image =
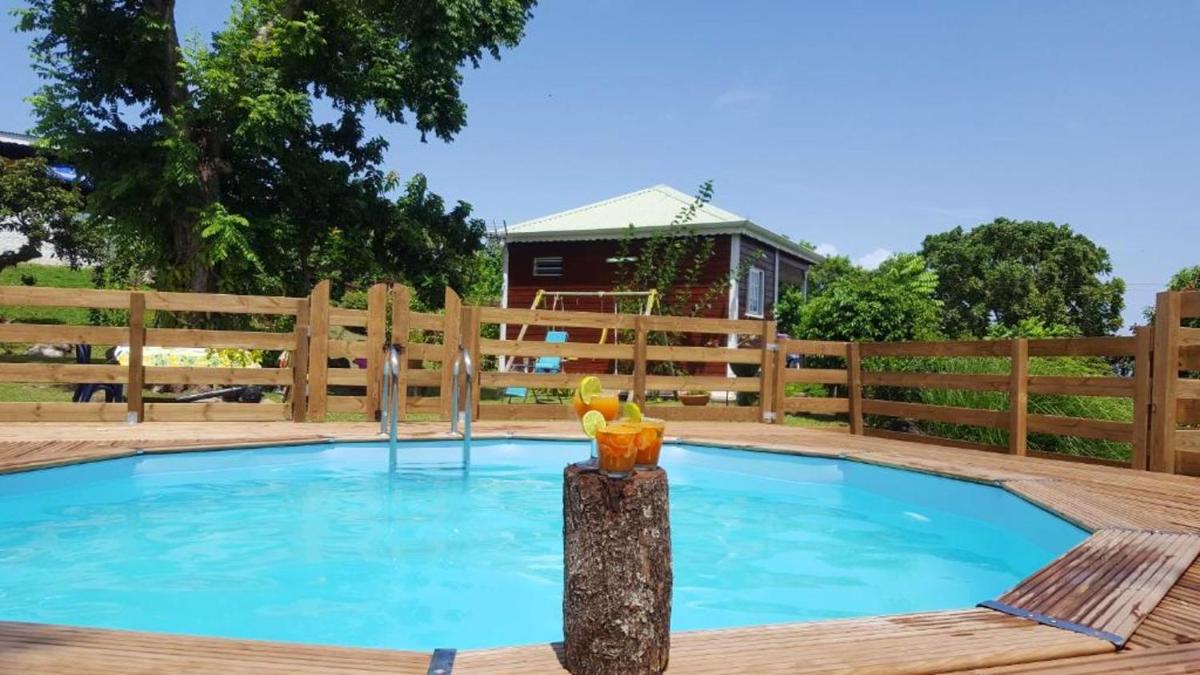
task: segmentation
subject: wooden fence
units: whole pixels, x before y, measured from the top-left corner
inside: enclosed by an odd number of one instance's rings
[[[126,311],[126,326],[0,324],[0,342],[130,345],[129,364],[0,363],[0,382],[113,383],[125,385],[129,400],[123,403],[1,403],[0,421],[195,421],[325,420],[330,413],[357,413],[372,419],[378,414],[384,347],[392,343],[401,349],[401,414],[450,415],[451,363],[462,344],[481,370],[474,383],[477,418],[500,420],[568,418],[567,405],[535,405],[507,400],[517,387],[554,397],[573,388],[582,373],[571,368],[575,362],[605,363],[604,386],[626,392],[652,415],[668,419],[779,423],[787,413],[846,415],[851,432],[1031,455],[1043,454],[1027,447],[1030,433],[1130,443],[1132,468],[1200,474],[1200,343],[1200,296],[1200,292],[1164,293],[1158,297],[1156,330],[1144,326],[1131,337],[883,343],[794,340],[778,335],[774,321],[654,316],[465,306],[454,290],[446,289],[441,313],[413,311],[411,290],[403,286],[378,284],[368,290],[365,310],[333,306],[328,281],[323,281],[305,298],[19,287],[0,287],[0,306],[51,306]],[[206,368],[145,365],[140,346],[258,349],[290,352],[286,366],[275,368]],[[172,403],[142,400],[143,387],[158,384],[256,384],[290,389],[285,403]],[[1030,395],[1104,396],[1132,399],[1133,416],[1130,421],[1061,417],[1030,412]],[[287,332],[148,327],[147,314],[164,312],[253,314],[290,319]],[[1007,431],[1008,446],[983,446],[867,426],[866,420],[900,419],[977,426]],[[1128,361],[1127,376],[1030,376],[1030,358],[1099,357]],[[1002,410],[925,404],[887,392],[936,390],[1003,393],[1009,405]],[[609,329],[610,342],[499,340],[499,324],[571,329]],[[942,359],[988,357],[1007,361],[1004,373],[918,372],[888,366],[921,356]],[[728,391],[730,401],[697,408],[662,404],[656,392]],[[559,372],[530,372],[503,367],[515,360],[532,362],[547,355],[562,359]],[[804,384],[821,385],[826,396],[806,396],[797,390]],[[712,364],[725,366],[729,376],[712,375]]]

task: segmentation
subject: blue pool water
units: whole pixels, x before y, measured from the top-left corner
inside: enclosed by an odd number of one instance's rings
[[[477,440],[469,474],[455,467],[459,446],[448,441],[401,445],[399,471],[388,476],[386,450],[381,444],[336,444],[138,457],[0,477],[0,619],[346,645],[418,649],[486,647],[561,639],[561,475],[564,465],[587,455],[584,443]],[[673,629],[682,630],[966,607],[999,594],[1085,537],[1085,532],[997,488],[845,461],[671,445],[662,454],[670,479],[675,576]]]

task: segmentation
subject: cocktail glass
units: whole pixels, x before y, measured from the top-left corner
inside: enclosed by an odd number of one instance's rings
[[[664,437],[665,425],[665,420],[654,418],[644,417],[639,423],[639,432],[636,440],[637,448],[636,468],[645,470],[657,467]]]
[[[596,436],[599,470],[609,477],[620,478],[628,477],[633,471],[637,456],[637,439],[642,426],[633,424],[613,424],[597,431]]]

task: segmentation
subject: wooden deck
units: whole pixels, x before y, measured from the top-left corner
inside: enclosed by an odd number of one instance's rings
[[[670,431],[684,440],[837,457],[998,484],[1098,534],[997,600],[1038,620],[984,608],[885,617],[674,634],[670,673],[886,672],[891,673],[972,672],[1003,673],[1200,672],[1200,479],[1141,472],[1076,462],[1054,461],[780,426],[674,422]],[[430,653],[366,650],[20,624],[0,624],[0,673],[111,672],[427,672]],[[322,442],[332,438],[374,438],[374,424],[217,423],[149,423],[135,426],[10,424],[0,428],[0,472],[149,452],[275,442]],[[553,644],[500,649],[459,651],[454,662],[454,673],[562,673]],[[478,422],[475,435],[574,436],[577,430],[571,422]],[[416,438],[442,436],[444,424],[405,425],[404,434]]]

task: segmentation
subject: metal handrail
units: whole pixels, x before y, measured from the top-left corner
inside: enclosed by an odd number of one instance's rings
[[[402,384],[400,380],[400,364],[399,349],[394,345],[389,345],[387,349],[387,356],[383,363],[381,382],[380,435],[387,435],[389,440],[389,470],[394,470],[396,463],[396,452],[397,446],[400,388]]]
[[[457,355],[452,365],[452,410],[450,432],[454,434],[458,433],[458,429],[460,398],[460,373],[465,371],[466,381],[465,404],[463,408],[464,421],[462,459],[463,467],[468,468],[470,464],[471,450],[471,431],[473,404],[473,384],[474,378],[473,365],[470,355],[465,347],[460,344]]]

